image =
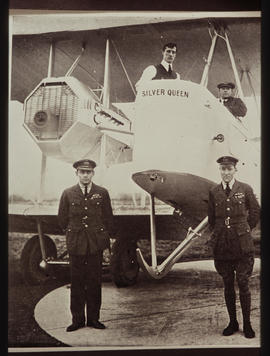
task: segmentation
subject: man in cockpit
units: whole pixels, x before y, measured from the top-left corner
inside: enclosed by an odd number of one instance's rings
[[[245,116],[247,112],[247,108],[243,101],[239,98],[235,98],[233,95],[233,90],[235,87],[234,83],[229,82],[227,83],[221,83],[217,85],[217,86],[219,90],[219,99],[222,104],[236,117],[243,117]]]
[[[156,65],[151,65],[145,68],[140,79],[136,84],[136,89],[138,89],[139,85],[146,81],[148,81],[158,79],[180,79],[180,77],[179,73],[175,72],[172,67],[172,65],[175,59],[177,51],[177,45],[174,43],[168,43],[163,46],[162,53],[163,58],[162,59],[161,63]]]

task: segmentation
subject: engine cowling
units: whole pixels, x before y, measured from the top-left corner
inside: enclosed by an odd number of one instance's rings
[[[130,131],[130,121],[125,117],[111,110],[104,108],[95,92],[73,77],[67,76],[68,77],[48,78],[43,79],[24,101],[24,126],[44,154],[48,156],[68,162],[83,158],[90,158],[98,161],[100,154],[100,141],[103,134],[99,129],[100,126],[110,129],[114,129],[126,131]]]

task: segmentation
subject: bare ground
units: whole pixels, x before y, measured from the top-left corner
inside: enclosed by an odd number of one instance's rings
[[[8,347],[54,347],[67,346],[49,335],[39,327],[34,318],[34,309],[39,300],[49,292],[69,282],[69,270],[65,267],[59,267],[54,270],[54,278],[51,279],[40,285],[27,285],[23,279],[21,273],[20,258],[21,252],[25,243],[33,234],[10,233],[8,243],[8,255],[9,259],[8,268]],[[204,241],[197,240],[185,254],[182,260],[204,259],[209,257],[204,247]],[[162,241],[157,241],[157,246],[158,254],[165,258],[177,245],[177,241]],[[64,236],[51,236],[56,243],[59,254],[65,250],[65,240]],[[141,240],[137,243],[145,256],[149,255],[150,248],[148,240]],[[254,236],[256,248],[256,255],[259,256],[260,250],[260,231],[256,231]],[[254,298],[259,302],[259,286],[257,281],[254,286],[255,279],[253,283],[255,293]]]

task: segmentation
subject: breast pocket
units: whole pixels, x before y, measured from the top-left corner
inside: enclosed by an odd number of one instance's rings
[[[237,197],[233,197],[232,201],[233,203],[233,211],[235,215],[244,215],[246,210],[245,205],[245,198],[243,197],[239,198]]]
[[[215,204],[215,213],[216,217],[224,217],[225,211],[225,206],[223,201],[216,201]]]
[[[72,216],[77,215],[79,215],[81,211],[81,202],[78,200],[72,200],[70,204],[70,211]]]
[[[92,209],[94,209],[96,213],[99,212],[101,212],[102,204],[102,199],[100,198],[96,198],[94,199],[90,199],[90,205]]]

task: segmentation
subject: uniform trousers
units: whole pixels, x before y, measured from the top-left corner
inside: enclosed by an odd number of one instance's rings
[[[222,276],[224,285],[224,296],[230,319],[235,321],[236,317],[236,306],[235,308],[236,295],[234,285],[236,276],[237,283],[239,288],[239,293],[240,301],[242,309],[243,317],[244,322],[249,322],[250,318],[250,314],[251,294],[249,288],[249,278],[252,273],[254,262],[254,258],[253,254],[249,254],[240,258],[232,260],[220,260],[214,259],[215,267],[218,273]]]
[[[253,255],[246,255],[240,258],[231,260],[219,260],[215,259],[214,261],[215,267],[218,273],[222,276],[224,283],[225,289],[234,289],[235,276],[239,287],[239,294],[245,294],[249,293],[248,280],[252,273],[254,263],[254,259]]]
[[[72,322],[75,324],[85,323],[85,304],[86,306],[86,311],[87,321],[94,320],[99,320],[100,315],[101,299],[102,264],[102,260],[103,254],[101,250],[97,254],[77,255],[70,255],[71,288],[70,308],[72,316]]]

